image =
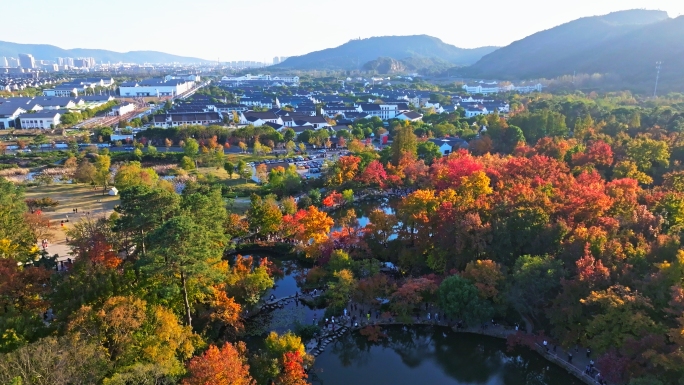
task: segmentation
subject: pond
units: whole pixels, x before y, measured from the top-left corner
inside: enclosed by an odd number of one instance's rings
[[[582,385],[581,381],[536,353],[523,348],[508,352],[505,340],[485,336],[455,332],[445,327],[415,326],[408,327],[394,326],[384,326],[383,330],[387,337],[376,343],[368,342],[367,338],[355,332],[346,334],[340,339],[329,344],[322,354],[317,357],[308,379],[316,385],[435,384],[453,385],[472,384],[499,385]],[[311,324],[314,318],[320,320],[325,311],[321,309],[313,309],[293,300],[281,307],[250,320],[249,335],[261,336],[270,331],[281,333],[294,329],[297,324]],[[298,286],[298,278],[307,270],[293,261],[283,261],[269,257],[284,274],[275,279],[275,286],[266,293],[264,299],[272,294],[277,298],[289,296],[300,290]],[[250,349],[260,348],[263,341],[261,337],[251,339]],[[255,260],[268,255],[254,255]]]
[[[390,384],[397,385],[430,384],[449,385],[472,384],[501,385],[579,385],[583,383],[561,368],[549,362],[534,352],[522,349],[508,352],[505,341],[491,337],[454,332],[447,328],[422,326],[405,327],[394,326],[383,328],[388,337],[377,343],[372,343],[358,333],[348,334],[332,344],[317,358],[309,379],[315,385],[361,385]]]
[[[329,213],[330,217],[335,220],[336,225],[330,231],[338,231],[342,228],[337,223],[346,213],[350,209],[354,209],[360,228],[365,227],[370,222],[368,217],[372,211],[379,209],[383,210],[386,214],[395,214],[395,209],[399,201],[400,200],[395,198],[391,199],[385,199],[360,202],[355,203],[351,206],[338,209]]]

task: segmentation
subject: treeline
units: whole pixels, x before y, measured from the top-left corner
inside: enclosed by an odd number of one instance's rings
[[[272,285],[276,268],[266,259],[238,258],[232,265],[223,260],[224,253],[231,249],[237,215],[229,213],[219,190],[189,181],[180,195],[150,170],[131,163],[119,168],[114,181],[122,187],[120,204],[109,218],[86,217],[68,226],[69,243],[74,249],[73,262],[57,265],[53,258],[39,254],[35,244],[38,227],[28,216],[21,190],[0,177],[0,270],[4,279],[0,281],[0,326],[4,332],[0,336],[0,383],[35,384],[37,378],[49,384],[98,383],[121,384],[139,383],[194,384],[220,383],[266,384],[274,380],[278,383],[306,384],[304,367],[312,364],[299,337],[291,333],[268,335],[261,351],[248,353],[242,340],[245,332],[243,317]],[[91,169],[95,183],[110,178],[108,157],[101,155]]]

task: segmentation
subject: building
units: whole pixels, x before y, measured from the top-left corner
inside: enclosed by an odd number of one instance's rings
[[[176,113],[153,115],[153,123],[154,127],[167,128],[188,125],[206,125],[220,123],[222,120],[221,115],[217,112],[204,112],[200,113]]]
[[[393,119],[399,114],[398,105],[394,104],[385,104],[365,103],[361,103],[356,107],[360,107],[361,112],[366,113],[372,117],[378,117],[383,120]]]
[[[122,83],[119,89],[119,94],[122,96],[137,97],[147,97],[152,96],[157,97],[166,96],[170,96],[174,97],[185,93],[193,88],[196,82],[179,79],[172,79],[168,80],[164,79],[147,79],[139,82],[128,82]]]
[[[50,110],[46,110],[33,113],[23,114],[19,117],[21,129],[50,129],[55,127],[60,124],[60,119],[64,111]]]
[[[481,94],[483,95],[500,93],[505,92],[517,92],[521,93],[542,92],[542,85],[538,83],[534,85],[521,86],[517,86],[517,87],[512,84],[501,86],[497,83],[481,83],[474,86],[470,86],[465,84],[461,87],[467,92],[473,94]]]
[[[122,116],[135,111],[136,109],[136,105],[132,103],[122,103],[122,104],[112,107],[112,114],[118,116]]]
[[[19,54],[18,56],[19,62],[19,66],[26,69],[31,69],[35,68],[35,61],[34,57],[30,54]]]
[[[50,97],[75,97],[79,95],[79,90],[75,87],[68,85],[59,85],[51,89],[47,89],[43,90],[43,95]]]
[[[423,115],[419,113],[412,111],[408,111],[400,114],[395,117],[398,119],[404,121],[416,122],[422,120]]]
[[[6,57],[0,57],[0,67],[8,67],[9,65],[8,61]]]
[[[22,114],[26,113],[28,111],[17,104],[19,103],[5,102],[0,103],[0,129],[6,129],[16,127],[16,119]]]
[[[279,116],[274,113],[269,111],[265,112],[260,112],[248,111],[246,112],[239,112],[239,123],[245,125],[252,125],[256,127],[262,126],[266,123],[271,123],[280,125],[284,125],[283,119]]]
[[[459,150],[460,149],[468,149],[468,142],[462,139],[458,138],[449,138],[437,139],[433,138],[428,141],[432,142],[438,146],[443,156],[449,155],[451,153]]]

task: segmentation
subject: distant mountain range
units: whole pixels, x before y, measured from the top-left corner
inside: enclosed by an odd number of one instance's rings
[[[684,76],[684,17],[670,19],[665,11],[632,10],[612,13],[608,15],[582,18],[532,35],[486,55],[473,65],[460,71],[461,75],[476,78],[510,80],[544,78],[550,78],[577,73],[592,74],[596,73],[618,75],[624,84],[650,86],[655,81],[655,62],[662,62],[661,80],[666,88],[668,82],[682,83]]]
[[[32,54],[36,60],[50,60],[54,61],[56,57],[94,57],[97,63],[108,62],[116,63],[120,62],[144,64],[145,63],[169,63],[176,62],[185,64],[194,63],[207,62],[207,60],[197,58],[180,56],[154,51],[133,51],[123,53],[98,49],[63,49],[52,45],[36,44],[23,44],[0,41],[0,57],[16,57],[20,53]]]
[[[486,47],[471,49],[459,48],[443,42],[437,38],[425,35],[415,35],[411,36],[391,36],[375,37],[350,41],[337,47],[314,52],[300,56],[291,57],[273,68],[306,70],[317,69],[340,70],[355,70],[360,69],[367,63],[380,58],[389,58],[397,60],[404,60],[410,58],[419,58],[445,62],[458,66],[466,66],[474,63],[483,56],[494,51],[497,47]]]

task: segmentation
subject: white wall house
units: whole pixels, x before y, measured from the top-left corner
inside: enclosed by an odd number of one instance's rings
[[[8,105],[8,103],[2,103],[0,106],[0,129],[5,129],[15,127],[15,123],[17,118],[22,114],[28,112],[24,109],[15,105]]]
[[[423,116],[422,114],[412,111],[408,111],[400,114],[395,117],[398,119],[404,121],[416,122],[421,120]]]
[[[470,107],[465,109],[465,117],[468,118],[474,117],[480,115],[485,115],[490,113],[487,109],[487,108],[483,106],[478,106],[480,107]]]
[[[26,129],[48,129],[56,127],[60,123],[61,113],[57,111],[41,111],[35,113],[27,114],[23,114],[19,117],[21,128]]]
[[[112,114],[118,116],[122,116],[132,112],[136,110],[136,105],[132,103],[122,103],[124,104],[117,105],[112,108]]]
[[[168,80],[162,79],[149,79],[139,82],[128,82],[122,83],[119,89],[119,95],[126,97],[146,97],[151,96],[155,97],[168,96],[176,96],[185,93],[194,87],[194,82],[181,79],[172,79]]]
[[[366,113],[373,117],[377,116],[383,120],[387,120],[395,118],[399,114],[398,105],[386,104],[362,103],[356,107],[360,107],[361,111],[360,112]]]
[[[78,88],[72,87],[55,87],[55,88],[43,90],[43,96],[62,97],[67,97],[78,96],[79,92]]]
[[[482,83],[474,86],[470,86],[466,84],[461,87],[467,92],[473,94],[494,94],[502,92],[508,92],[512,91],[522,93],[541,92],[542,88],[542,84],[538,83],[534,85],[520,86],[517,87],[512,84],[504,86],[500,86],[496,83]]]

